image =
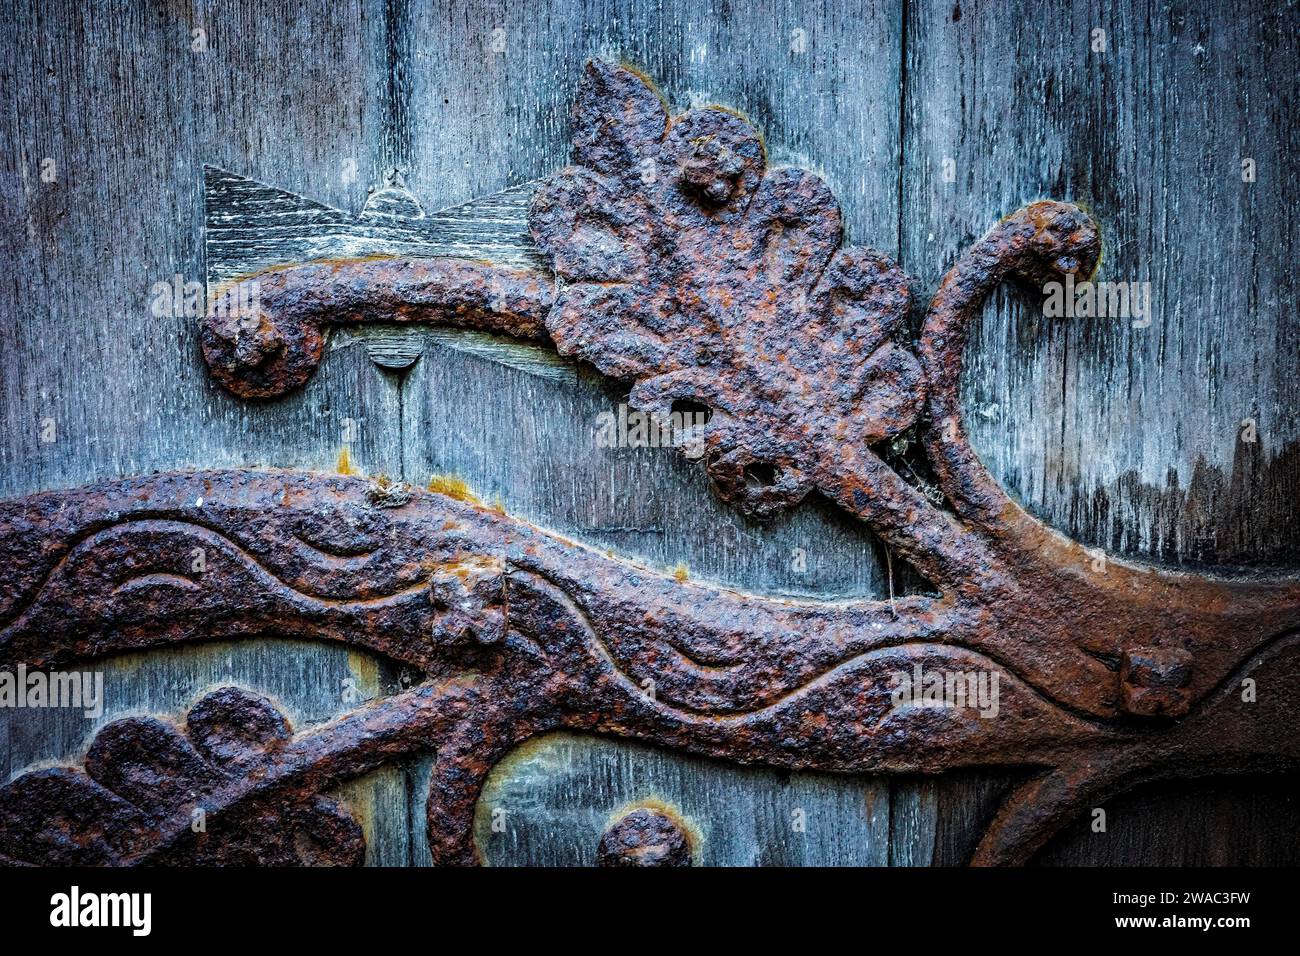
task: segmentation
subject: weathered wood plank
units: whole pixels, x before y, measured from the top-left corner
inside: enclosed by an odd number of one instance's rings
[[[362,210],[356,215],[230,171],[208,165],[204,171],[205,220],[204,243],[208,285],[213,289],[273,266],[323,259],[363,258],[370,256],[433,256],[489,260],[521,268],[545,269],[545,262],[532,243],[527,224],[527,207],[534,189],[530,183],[445,209],[426,211],[408,191],[394,187],[379,189],[369,195]]]
[[[194,316],[154,314],[154,283],[203,282],[200,242],[202,164],[226,165],[344,206],[364,195],[363,184],[340,182],[341,158],[364,154],[373,133],[366,127],[364,62],[351,39],[363,24],[360,6],[325,4],[284,17],[253,4],[218,4],[196,19],[159,8],[96,12],[71,5],[17,18],[18,38],[5,45],[17,108],[7,119],[6,179],[28,185],[15,199],[4,323],[7,351],[4,381],[7,428],[0,442],[0,492],[9,495],[164,468],[238,465],[332,468],[344,444],[351,444],[351,460],[372,471],[394,470],[400,438],[396,383],[372,366],[363,349],[334,351],[331,372],[282,402],[248,404],[215,388],[199,353]],[[53,161],[58,178],[49,184],[38,178],[44,156]],[[205,50],[191,51],[194,29],[205,29]],[[92,18],[96,43],[77,42]]]
[[[1036,857],[1035,865],[1098,866],[1132,866],[1135,862],[1150,866],[1269,866],[1294,867],[1300,864],[1300,842],[1295,839],[1296,819],[1300,809],[1297,774],[1285,774],[1247,778],[1213,778],[1208,780],[1152,785],[1106,802],[1106,832],[1095,832],[1091,814],[1077,821],[1061,833]]]
[[[1046,319],[1033,301],[1010,295],[992,308],[967,348],[966,418],[975,446],[994,473],[1033,509],[1083,542],[1171,561],[1300,564],[1300,544],[1291,530],[1300,514],[1300,423],[1292,390],[1300,360],[1295,271],[1300,172],[1294,163],[1300,15],[1292,4],[1246,13],[1229,4],[1138,3],[1057,5],[1024,0],[998,3],[909,2],[904,124],[903,263],[930,290],[958,253],[1003,215],[1040,196],[1082,203],[1102,226],[1105,247],[1099,281],[1150,282],[1152,315],[1141,319]],[[1242,161],[1253,158],[1256,181],[1243,183]],[[1259,441],[1245,441],[1247,420],[1253,421]]]
[[[1300,565],[1300,462],[1294,382],[1300,367],[1295,271],[1300,173],[1294,164],[1300,13],[1294,6],[1243,11],[1227,4],[1136,3],[1052,5],[1026,0],[999,4],[913,0],[908,5],[902,208],[903,264],[929,291],[961,250],[1014,208],[1043,196],[1079,201],[1102,225],[1105,248],[1099,280],[1151,282],[1151,319],[1045,319],[1034,298],[1007,294],[991,307],[967,348],[964,416],[975,446],[994,474],[1034,511],[1085,543],[1165,561]],[[1044,856],[1056,863],[1254,861],[1252,827],[1268,813],[1235,814],[1223,796],[1174,800],[1146,815],[1144,839],[1125,823],[1121,840],[1091,835],[1086,818],[1071,828],[1079,837]],[[1184,840],[1191,819],[1240,848],[1239,855],[1205,852],[1206,837]],[[1245,158],[1254,159],[1256,181],[1242,181]],[[1244,421],[1251,420],[1259,440],[1249,443]],[[984,798],[973,791],[965,799],[973,810]]]
[[[636,805],[667,806],[684,820],[693,836],[697,864],[711,866],[886,865],[891,837],[888,795],[871,778],[837,778],[816,774],[786,774],[691,758],[658,749],[569,734],[555,734],[522,747],[500,764],[489,780],[477,809],[476,840],[489,865],[592,865],[604,830]]]
[[[1296,107],[1297,7],[1191,9],[1179,3],[1056,6],[1028,0],[998,5],[928,1],[817,4],[770,0],[749,8],[702,1],[427,5],[367,0],[275,10],[243,0],[199,9],[18,3],[0,69],[15,108],[0,118],[0,176],[5,184],[0,295],[0,495],[164,468],[221,465],[333,468],[345,447],[354,468],[420,481],[450,471],[520,515],[642,559],[751,589],[820,596],[888,593],[881,551],[858,527],[818,502],[768,526],[747,521],[713,500],[700,470],[666,449],[595,449],[595,415],[615,409],[623,393],[557,358],[455,333],[377,330],[337,335],[322,368],[304,390],[277,403],[243,404],[207,379],[192,318],[151,314],[154,282],[203,281],[201,164],[212,163],[353,214],[374,184],[404,181],[429,209],[463,202],[549,174],[567,161],[567,107],[586,56],[624,57],[659,79],[675,107],[716,99],[747,112],[766,133],[772,159],[818,168],[841,199],[848,239],[900,255],[923,300],[953,257],[1004,213],[1042,194],[1085,202],[1106,230],[1104,278],[1152,282],[1153,322],[1048,321],[1014,294],[991,309],[970,348],[966,418],[989,467],[1034,509],[1084,541],[1164,559],[1297,565],[1300,470],[1293,382],[1300,357],[1296,286]],[[519,830],[482,840],[492,862],[586,861],[618,801],[670,796],[707,830],[711,861],[961,863],[1006,779],[966,773],[933,781],[782,777],[599,740],[553,737],[510,758],[493,779]],[[335,648],[278,643],[200,648],[103,663],[113,712],[177,713],[212,681],[233,680],[275,695],[308,724],[347,709],[338,685],[351,677],[379,693],[396,675]],[[1116,800],[1108,841],[1076,828],[1042,856],[1044,862],[1289,860],[1286,793],[1272,785]],[[428,764],[416,761],[350,784],[343,796],[362,814],[375,864],[427,860],[422,817]],[[90,728],[83,717],[0,713],[1,772],[79,754]],[[814,808],[818,827],[795,840],[790,807]],[[1092,29],[1106,30],[1106,51],[1091,51]],[[1242,182],[1242,159],[1255,160],[1255,182]],[[1244,442],[1241,420],[1252,419],[1258,442]],[[393,242],[382,219],[366,227]],[[518,224],[519,200],[501,218]]]
[[[935,778],[906,778],[891,781],[890,800],[890,829],[888,865],[918,867],[932,865],[938,824],[939,784]]]
[[[339,347],[326,359],[330,371],[284,402],[248,404],[216,389],[199,354],[196,317],[154,314],[153,284],[204,281],[201,241],[203,163],[230,167],[350,210],[361,204],[367,184],[344,161],[356,157],[362,169],[379,138],[367,61],[356,42],[369,16],[362,3],[310,3],[279,11],[254,2],[220,2],[196,8],[156,5],[18,4],[2,51],[4,84],[15,107],[3,116],[4,282],[0,289],[0,394],[6,426],[0,438],[0,494],[11,495],[162,469],[219,466],[290,466],[332,470],[345,447],[357,468],[395,473],[401,453],[397,380],[376,368],[363,347]],[[176,714],[211,681],[228,679],[273,692],[303,721],[324,720],[353,707],[339,693],[353,659],[342,649],[274,643],[227,650],[196,648],[156,659],[104,661],[110,705],[105,718],[130,712]],[[90,726],[75,713],[47,710],[0,714],[5,780],[32,761],[77,758]],[[391,830],[383,808],[406,802],[400,773],[373,784],[366,827]],[[382,843],[370,847],[376,861],[394,859]]]

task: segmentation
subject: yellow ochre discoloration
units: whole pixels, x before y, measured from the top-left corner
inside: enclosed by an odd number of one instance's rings
[[[347,476],[356,476],[360,473],[354,469],[351,460],[349,447],[345,445],[341,449],[338,456],[336,466],[336,470],[339,474]]]
[[[428,491],[443,495],[459,501],[477,505],[484,504],[473,492],[465,480],[457,476],[449,474],[433,474],[425,487]]]

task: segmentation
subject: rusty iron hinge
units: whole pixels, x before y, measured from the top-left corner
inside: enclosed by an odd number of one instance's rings
[[[387,762],[434,751],[427,815],[429,844],[438,863],[474,863],[472,812],[487,772],[521,741],[555,729],[595,731],[745,763],[818,771],[935,773],[961,767],[1022,767],[1033,772],[1008,798],[974,854],[975,864],[1022,863],[1070,818],[1107,796],[1151,779],[1296,767],[1300,693],[1300,581],[1187,574],[1096,555],[1029,515],[998,485],[972,450],[961,422],[958,388],[967,329],[998,284],[1091,275],[1101,251],[1096,223],[1070,203],[1039,201],[1008,216],[957,260],[933,296],[916,349],[906,341],[910,280],[894,262],[870,249],[841,248],[840,210],[825,183],[807,170],[768,167],[760,135],[735,111],[703,107],[670,117],[658,93],[631,69],[589,63],[574,106],[574,164],[542,183],[528,209],[532,238],[551,271],[481,262],[409,257],[304,263],[261,273],[255,312],[219,302],[202,324],[203,353],[217,381],[242,397],[276,397],[302,384],[320,361],[330,325],[396,321],[451,324],[548,342],[631,386],[631,404],[664,417],[681,401],[709,407],[702,457],[722,497],[761,517],[796,505],[815,488],[852,514],[928,580],[936,593],[888,601],[794,602],[739,593],[610,558],[472,501],[357,478],[270,470],[159,474],[0,503],[0,666],[53,667],[80,658],[181,642],[274,634],[341,641],[407,663],[425,676],[419,686],[297,735],[269,701],[230,687],[196,701],[183,727],[144,717],[115,721],[96,735],[82,767],[33,770],[0,789],[0,856],[21,862],[356,862],[365,846],[355,819],[321,792]],[[613,864],[690,862],[689,838],[670,814],[644,808],[608,831],[598,858]],[[928,675],[998,675],[997,715],[930,704]],[[904,478],[872,449],[915,428],[938,492]],[[900,697],[898,674],[916,674],[915,695]],[[194,805],[206,810],[206,833],[189,826]],[[295,851],[294,832],[310,834],[313,854]],[[208,555],[201,575],[188,566],[194,547]]]

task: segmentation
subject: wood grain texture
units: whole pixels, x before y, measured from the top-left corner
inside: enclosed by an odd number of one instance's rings
[[[1148,866],[1240,866],[1244,862],[1254,866],[1294,867],[1300,864],[1300,847],[1294,837],[1296,815],[1300,807],[1295,773],[1253,778],[1214,778],[1186,783],[1152,784],[1106,802],[1106,833],[1094,833],[1092,815],[1075,822],[1044,848],[1035,860],[1035,865],[1126,866],[1137,860]]]
[[[5,177],[10,184],[5,227],[13,237],[6,277],[4,396],[9,431],[0,447],[0,492],[12,494],[182,466],[298,466],[329,469],[339,457],[344,418],[354,419],[352,460],[373,471],[391,470],[398,443],[397,388],[358,350],[337,353],[332,372],[283,402],[249,405],[222,392],[210,381],[198,349],[197,323],[185,316],[157,317],[151,309],[155,282],[201,281],[202,165],[231,166],[334,205],[351,206],[364,195],[364,184],[342,182],[343,158],[365,155],[371,136],[365,61],[354,39],[364,25],[360,6],[335,3],[301,7],[290,17],[270,16],[261,4],[217,4],[195,13],[159,5],[95,8],[65,3],[20,8],[4,55],[17,109],[6,115]],[[45,156],[56,163],[57,181],[43,183],[38,174]],[[192,52],[192,29],[206,29],[206,51]],[[45,421],[53,422],[55,441],[41,441]]]
[[[397,382],[372,364],[363,346],[336,349],[330,372],[283,402],[248,404],[225,394],[211,382],[199,351],[197,320],[183,315],[158,317],[151,308],[155,282],[202,282],[202,165],[230,166],[347,209],[365,197],[363,175],[346,182],[344,159],[364,160],[378,139],[371,81],[357,36],[364,32],[366,13],[358,3],[310,3],[279,14],[256,2],[207,4],[196,8],[162,4],[65,4],[16,4],[3,45],[3,81],[15,107],[4,115],[5,242],[0,385],[6,427],[0,442],[0,493],[10,495],[171,468],[222,466],[290,466],[332,470],[345,444],[355,465],[372,472],[395,471],[400,441]],[[110,712],[177,712],[207,680],[227,673],[254,689],[269,689],[299,713],[327,718],[347,709],[338,689],[347,655],[317,646],[268,645],[243,666],[221,663],[200,647],[170,658],[156,679],[111,679]],[[86,721],[58,711],[0,713],[6,779],[33,760],[76,759],[86,742]],[[364,825],[374,829],[388,802],[406,803],[405,781],[381,780]],[[105,674],[129,675],[133,666],[109,661]],[[45,158],[55,163],[52,183],[39,176]],[[204,30],[204,49],[194,50],[196,28]],[[381,842],[370,852],[388,858]]]
[[[1295,382],[1300,365],[1296,275],[1300,173],[1295,166],[1300,13],[1296,5],[1144,3],[1046,5],[1029,0],[995,3],[908,2],[903,123],[902,262],[930,290],[958,254],[1008,212],[1039,197],[1069,199],[1085,206],[1103,227],[1104,254],[1097,280],[1151,282],[1153,308],[1148,328],[1120,319],[1046,319],[1038,295],[1002,294],[967,346],[963,415],[975,447],[996,477],[1033,511],[1082,542],[1150,560],[1189,565],[1300,567],[1300,446]],[[1108,833],[1092,833],[1089,814],[1042,855],[1046,863],[1087,865],[1261,862],[1294,857],[1295,830],[1280,825],[1275,783],[1238,783],[1235,788],[1164,790],[1157,797],[1117,800]],[[984,783],[956,803],[972,827],[986,798]],[[970,827],[941,826],[942,856],[958,849]],[[1255,160],[1256,180],[1243,183],[1244,158]],[[1258,441],[1246,441],[1245,420],[1255,423]],[[1104,31],[1105,50],[1094,51],[1095,29]],[[1260,833],[1274,834],[1270,849],[1261,847]]]
[[[792,774],[682,757],[663,750],[568,734],[555,734],[521,747],[495,770],[477,807],[476,840],[489,864],[565,866],[593,864],[602,833],[625,813],[639,805],[667,806],[684,820],[694,839],[694,863],[705,866],[770,866],[887,865],[891,838],[888,792],[870,779],[839,779],[819,774]]]
[[[1300,338],[1295,277],[1300,176],[1295,160],[1300,13],[1295,6],[1143,2],[1052,4],[1014,0],[1009,3],[915,2],[908,5],[902,225],[903,265],[930,290],[959,253],[1007,213],[1041,196],[1072,200],[1087,208],[1104,229],[1100,281],[1150,282],[1152,304],[1149,328],[1121,319],[1046,319],[1035,296],[1003,295],[968,345],[965,396],[971,440],[996,477],[1039,514],[1084,543],[1171,562],[1300,566],[1300,543],[1293,530],[1300,511],[1299,421],[1294,391]],[[1242,159],[1255,159],[1256,182],[1242,182]],[[1246,419],[1256,422],[1258,441],[1243,441]]]
[[[675,108],[716,100],[746,112],[765,133],[772,162],[807,165],[825,176],[842,204],[847,239],[900,257],[923,304],[956,255],[1004,214],[1040,195],[1084,202],[1106,230],[1102,278],[1152,282],[1153,323],[1043,319],[1035,301],[1009,292],[989,310],[967,353],[966,419],[985,462],[1029,507],[1083,541],[1166,561],[1300,566],[1297,378],[1297,75],[1300,11],[1295,4],[1072,3],[885,0],[737,5],[715,0],[410,3],[406,0],[314,1],[279,10],[248,0],[186,5],[15,2],[0,53],[0,77],[14,107],[0,118],[0,231],[0,494],[7,496],[165,468],[248,465],[333,469],[345,447],[354,468],[420,483],[448,471],[519,515],[620,552],[752,590],[825,596],[888,594],[884,552],[861,528],[818,500],[771,524],[752,523],[714,500],[701,471],[668,449],[596,449],[595,416],[625,400],[620,388],[552,355],[448,332],[379,329],[336,335],[321,369],[302,391],[275,403],[240,403],[209,382],[192,319],[151,314],[153,283],[203,280],[201,168],[209,163],[356,215],[372,187],[403,184],[431,211],[525,184],[566,164],[569,104],[586,57],[624,58],[654,76]],[[933,780],[781,775],[600,740],[559,736],[531,745],[498,768],[491,791],[516,829],[480,835],[491,863],[587,862],[608,818],[621,805],[654,796],[677,803],[705,834],[706,859],[721,863],[874,862],[915,865],[963,863],[1011,777],[960,773]],[[1294,858],[1286,789],[1272,785],[1144,793],[1115,802],[1106,837],[1076,826],[1043,854],[1043,862],[1251,862]],[[360,673],[380,692],[399,679],[395,669],[326,647],[279,643],[202,648],[104,664],[115,712],[175,713],[213,681],[231,679],[273,694],[306,723],[346,710],[338,684]],[[422,818],[429,762],[417,761],[352,783],[342,795],[363,818],[372,864],[428,861]],[[79,755],[88,724],[53,712],[0,714],[0,772]],[[795,841],[788,811],[809,808],[817,825]],[[1093,28],[1107,31],[1107,52],[1090,51]],[[1244,418],[1256,421],[1258,442],[1241,441]],[[1256,160],[1256,182],[1241,182],[1244,157]]]

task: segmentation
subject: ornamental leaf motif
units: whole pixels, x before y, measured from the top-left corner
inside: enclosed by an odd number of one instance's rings
[[[188,712],[184,732],[169,722],[152,717],[127,717],[100,728],[86,754],[84,770],[56,767],[28,773],[0,789],[0,862],[52,865],[117,865],[147,863],[171,865],[360,865],[366,846],[361,825],[340,804],[324,795],[280,792],[245,798],[244,780],[258,777],[291,734],[288,722],[269,700],[237,687],[222,687],[199,699]]]
[[[666,422],[676,403],[703,403],[712,413],[703,435],[708,468],[723,497],[760,516],[798,503],[814,485],[808,467],[828,442],[875,443],[911,426],[921,402],[923,376],[915,357],[890,339],[906,320],[911,302],[907,277],[893,261],[869,248],[840,248],[842,216],[826,182],[806,169],[768,167],[763,141],[751,124],[735,111],[713,105],[670,116],[659,94],[643,76],[625,67],[592,61],[587,67],[573,109],[574,164],[547,180],[533,198],[529,220],[536,244],[549,258],[563,288],[545,323],[560,351],[586,360],[606,374],[634,382],[630,403]]]

